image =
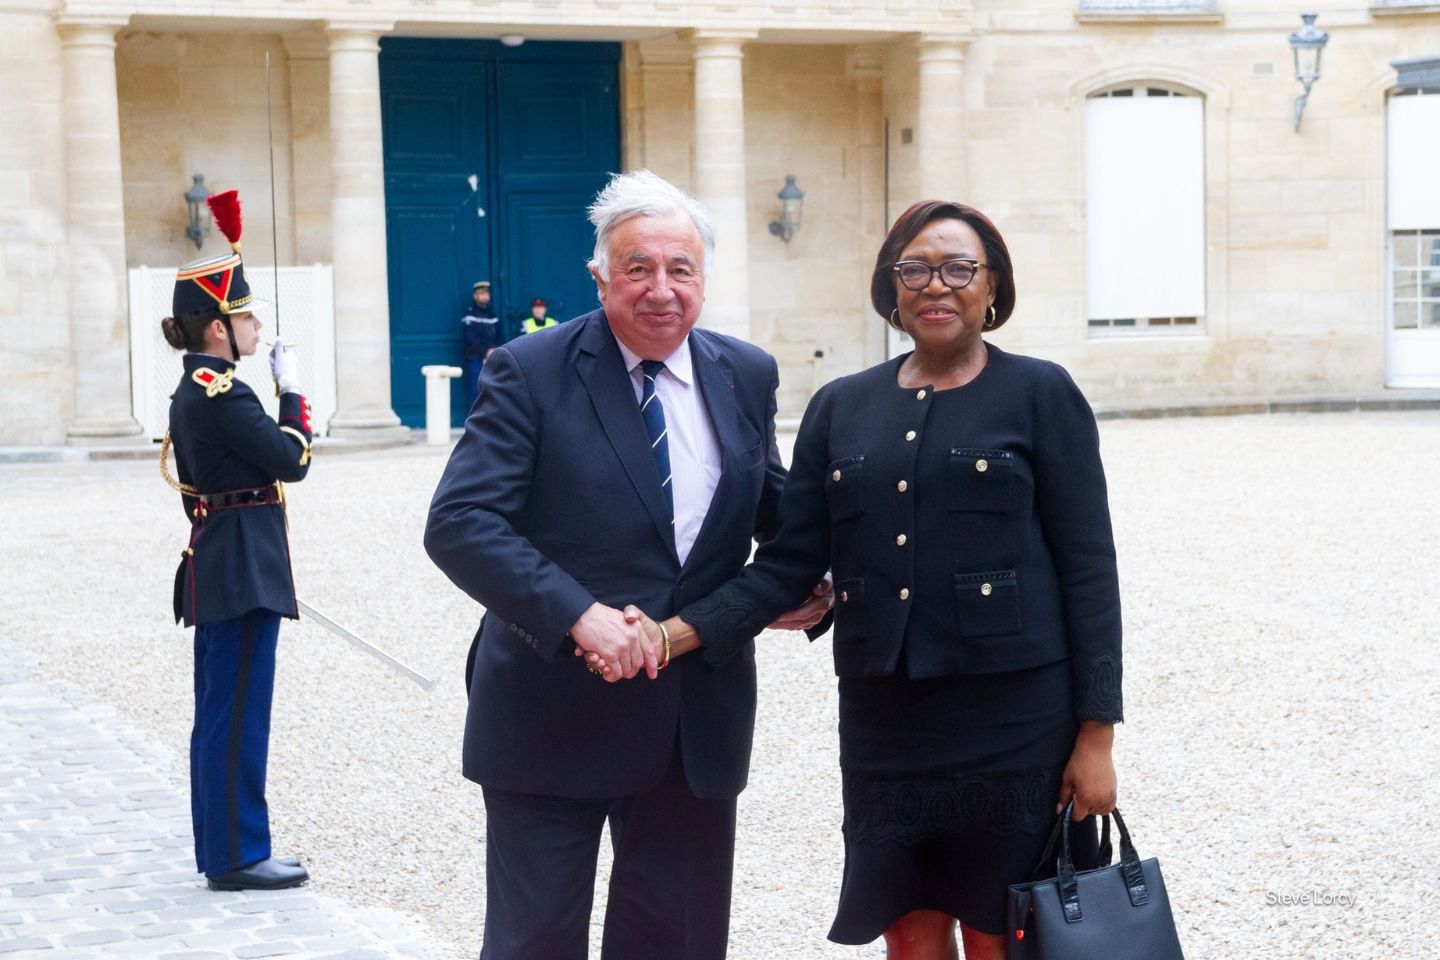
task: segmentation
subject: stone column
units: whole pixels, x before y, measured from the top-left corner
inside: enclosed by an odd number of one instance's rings
[[[143,440],[132,410],[124,211],[115,51],[117,31],[127,22],[125,18],[61,19],[58,29],[62,40],[66,184],[70,337],[75,376],[74,413],[67,430],[67,441],[78,445]]]
[[[916,134],[918,153],[918,186],[920,199],[940,199],[967,202],[968,177],[965,129],[964,39],[958,35],[926,34],[917,39],[918,85],[918,116]]]
[[[693,112],[695,100],[693,90],[694,46],[688,40],[669,37],[636,42],[636,100],[633,111],[636,127],[626,149],[633,150],[628,167],[643,167],[677,184],[693,183],[691,139],[695,130]]]
[[[867,255],[873,264],[873,252],[878,249],[890,225],[887,221],[884,143],[885,114],[883,100],[884,54],[878,45],[853,46],[847,50],[846,72],[855,84],[856,95],[852,141],[856,163],[859,192],[859,212],[854,233],[859,265],[868,281]],[[862,313],[862,326],[856,337],[862,352],[860,356],[847,358],[850,369],[869,366],[884,360],[887,353],[886,326],[874,321],[873,314],[866,308]]]
[[[332,183],[331,217],[335,296],[337,409],[329,425],[329,435],[340,438],[397,438],[406,435],[391,405],[386,231],[378,40],[393,24],[330,24],[325,27],[329,42],[331,179]]]
[[[694,87],[695,91],[694,168],[695,194],[709,209],[715,221],[717,253],[706,279],[705,326],[720,332],[749,340],[750,328],[748,289],[748,247],[743,85],[743,42],[756,37],[756,32],[699,30],[694,33]]]
[[[301,265],[334,261],[330,223],[331,213],[331,163],[329,107],[329,39],[320,29],[282,33],[289,66],[289,106],[291,137],[291,167],[295,245],[295,262]]]

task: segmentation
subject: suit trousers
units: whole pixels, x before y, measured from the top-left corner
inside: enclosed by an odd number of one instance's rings
[[[280,614],[254,609],[240,617],[194,627],[195,716],[190,745],[191,806],[197,870],[212,878],[271,857],[268,808],[264,798],[272,696]]]
[[[604,825],[609,822],[614,856],[601,952],[601,960],[723,960],[727,949],[737,801],[697,799],[687,785],[678,745],[661,782],[640,794],[612,799],[590,800],[516,793],[484,787],[487,822],[487,908],[481,960],[586,960],[599,845]]]

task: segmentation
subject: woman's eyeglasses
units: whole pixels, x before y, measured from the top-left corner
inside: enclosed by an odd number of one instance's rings
[[[968,286],[973,280],[977,272],[986,266],[973,259],[959,258],[946,261],[936,266],[917,260],[903,260],[894,264],[892,268],[904,287],[912,291],[924,290],[930,283],[933,276],[938,273],[943,284],[950,289],[959,290]]]

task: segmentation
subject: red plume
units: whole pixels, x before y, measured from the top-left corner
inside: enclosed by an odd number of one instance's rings
[[[207,199],[216,227],[227,239],[234,250],[239,250],[242,231],[241,206],[238,197],[238,191],[232,190],[212,195]]]

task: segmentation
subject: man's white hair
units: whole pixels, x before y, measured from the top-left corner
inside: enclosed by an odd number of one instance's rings
[[[596,241],[593,256],[588,265],[606,281],[610,279],[608,241],[612,233],[622,223],[637,216],[658,217],[680,212],[685,213],[697,229],[703,245],[702,275],[709,272],[714,258],[715,231],[708,212],[698,200],[646,169],[623,174],[614,174],[588,209],[589,220],[595,227]]]

